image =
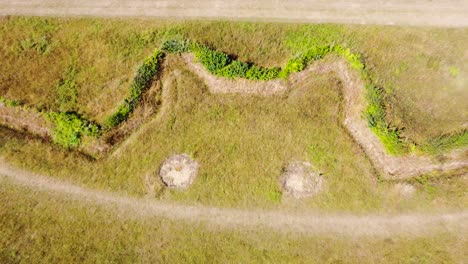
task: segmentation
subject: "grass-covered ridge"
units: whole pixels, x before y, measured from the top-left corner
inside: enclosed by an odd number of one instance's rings
[[[344,58],[349,64],[351,68],[358,71],[365,84],[367,94],[366,98],[368,103],[364,114],[370,128],[379,138],[389,153],[394,154],[402,154],[412,151],[433,153],[437,151],[467,146],[467,130],[451,135],[443,135],[430,140],[422,145],[416,145],[410,139],[402,137],[399,129],[391,126],[386,120],[386,112],[384,100],[384,89],[375,85],[360,55],[341,45],[335,45],[313,46],[305,52],[289,59],[284,67],[263,67],[233,59],[231,56],[202,44],[193,42],[187,39],[179,37],[167,40],[162,44],[162,50],[171,53],[193,52],[200,63],[202,63],[209,72],[217,76],[228,78],[243,78],[258,81],[265,81],[289,77],[289,75],[304,70],[311,62],[319,60],[330,54],[338,55]],[[92,133],[88,133],[88,128],[93,121],[86,120],[77,115],[67,111],[46,113],[48,117],[54,124],[54,142],[68,148],[79,146],[81,134],[96,136],[100,135],[100,127],[108,129],[116,126],[126,120],[138,103],[143,93],[149,86],[153,78],[157,73],[164,53],[156,49],[151,56],[146,59],[139,68],[130,86],[130,94],[118,108],[115,112],[108,117],[102,126],[92,125]],[[7,105],[13,106],[15,101],[3,99]],[[65,79],[64,84],[68,84]]]
[[[226,68],[226,75],[241,75],[245,70],[245,64],[258,66],[255,76],[264,76],[262,69],[273,69],[277,65],[286,65],[289,58],[298,58],[314,47],[342,45],[359,54],[366,63],[366,69],[377,87],[381,89],[386,123],[398,129],[400,137],[405,138],[412,151],[429,142],[436,148],[449,140],[438,141],[441,135],[464,134],[463,123],[468,115],[468,109],[465,104],[468,94],[463,92],[467,69],[463,61],[468,36],[465,29],[446,29],[370,26],[316,25],[206,21],[192,21],[85,19],[41,18],[8,17],[0,19],[0,41],[4,44],[1,50],[3,69],[0,79],[0,97],[17,100],[32,108],[76,112],[80,115],[101,124],[106,124],[107,119],[128,95],[134,73],[143,59],[170,36],[178,35],[230,55],[237,62]],[[188,42],[182,48],[189,49]]]

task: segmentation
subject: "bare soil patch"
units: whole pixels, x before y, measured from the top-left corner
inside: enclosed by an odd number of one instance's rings
[[[187,189],[193,182],[198,173],[199,163],[190,158],[191,157],[187,154],[184,153],[171,156],[164,161],[160,169],[159,174],[163,182],[170,188]]]
[[[291,163],[286,167],[282,176],[281,177],[281,184],[285,193],[292,196],[297,199],[314,196],[321,191],[323,183],[323,179],[321,176],[319,171],[315,168],[308,162],[296,162]]]

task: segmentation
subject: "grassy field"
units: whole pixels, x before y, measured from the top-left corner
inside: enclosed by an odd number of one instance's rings
[[[379,182],[379,176],[365,155],[341,126],[341,85],[333,75],[312,75],[300,82],[288,95],[273,97],[210,94],[202,82],[187,69],[176,55],[168,58],[166,71],[181,70],[181,76],[166,87],[171,89],[168,112],[158,122],[144,127],[142,133],[116,155],[95,161],[74,152],[67,152],[39,141],[16,136],[6,131],[1,132],[3,140],[0,145],[0,154],[8,161],[44,174],[60,177],[89,187],[129,193],[133,195],[142,196],[149,192],[146,181],[148,177],[157,183],[154,198],[220,206],[253,207],[285,207],[316,208],[328,210],[371,211],[437,210],[451,208],[463,208],[468,203],[463,191],[467,181],[452,174],[444,175],[428,175],[422,182],[414,181],[420,192],[409,201],[392,194],[392,182]],[[326,190],[316,197],[300,202],[282,202],[278,179],[285,164],[295,160],[309,160],[323,172],[326,183]],[[201,163],[200,173],[193,186],[185,192],[165,189],[157,176],[158,170],[163,160],[172,154],[187,152]],[[441,177],[450,179],[440,181]]]
[[[1,18],[0,25],[0,39],[3,70],[0,76],[0,95],[9,99],[18,99],[36,106],[55,109],[73,110],[99,121],[107,114],[113,111],[128,93],[128,86],[140,62],[167,37],[176,34],[187,36],[194,41],[207,44],[219,50],[233,55],[244,61],[254,62],[263,66],[283,66],[287,59],[304,51],[315,45],[342,44],[363,55],[367,65],[377,81],[387,92],[387,119],[394,126],[404,129],[404,135],[419,143],[443,134],[454,133],[466,128],[468,116],[466,85],[467,67],[464,62],[467,58],[468,33],[466,29],[445,29],[369,26],[312,25],[230,22],[85,19],[25,18]]]
[[[389,194],[393,183],[380,181],[379,176],[361,150],[341,126],[341,85],[334,76],[310,76],[285,96],[264,98],[233,95],[212,95],[198,78],[188,71],[177,56],[168,56],[165,71],[182,70],[181,77],[171,84],[171,108],[157,125],[146,126],[140,136],[121,151],[121,155],[94,161],[78,153],[64,151],[56,147],[7,130],[1,129],[0,154],[11,162],[41,173],[60,177],[91,187],[123,192],[141,196],[149,192],[145,179],[157,181],[155,198],[221,206],[262,207],[286,206],[358,211],[390,211],[444,208],[463,208],[467,203],[463,190],[467,181],[453,173],[428,175],[415,180],[419,193],[410,201],[402,201]],[[179,35],[236,56],[240,60],[267,66],[284,65],[286,60],[316,45],[339,44],[361,53],[374,80],[385,89],[389,123],[403,129],[403,133],[419,143],[435,136],[459,130],[465,125],[468,115],[465,88],[466,69],[464,63],[467,31],[463,29],[437,29],[386,27],[223,22],[89,19],[14,18],[1,19],[2,64],[6,66],[0,77],[0,96],[24,101],[28,104],[55,110],[73,110],[99,121],[118,106],[129,91],[129,84],[138,65],[165,39]],[[295,160],[310,160],[323,172],[327,183],[325,192],[301,204],[282,202],[278,179],[284,165]],[[200,174],[195,183],[187,192],[169,191],[158,181],[157,171],[162,161],[171,154],[186,152],[202,163]]]
[[[69,151],[29,134],[0,127],[0,158],[21,168],[74,183],[83,187],[163,201],[224,207],[282,209],[295,212],[300,211],[355,213],[443,212],[465,210],[468,205],[468,170],[429,174],[406,181],[416,187],[415,195],[406,199],[394,191],[395,181],[382,180],[368,158],[342,126],[342,83],[332,74],[318,75],[312,74],[298,83],[285,95],[268,97],[210,94],[203,81],[187,69],[179,55],[167,55],[159,81],[143,97],[145,104],[137,109],[119,131],[105,137],[120,137],[147,120],[123,147],[115,146],[119,153],[96,160],[77,151]],[[139,66],[164,40],[176,36],[185,37],[231,55],[239,60],[267,67],[282,66],[290,59],[317,45],[340,44],[361,54],[374,82],[384,89],[388,124],[402,129],[404,135],[420,145],[437,136],[458,132],[467,128],[468,112],[467,74],[468,30],[372,26],[312,25],[238,22],[39,18],[2,17],[0,21],[0,53],[2,68],[0,75],[0,99],[19,100],[30,106],[55,111],[73,111],[101,124],[129,94],[131,82]],[[178,263],[182,262],[209,263],[461,263],[466,259],[466,236],[438,232],[425,237],[352,238],[276,233],[269,230],[222,230],[201,224],[191,225],[160,218],[140,217],[83,202],[74,201],[55,193],[45,193],[14,185],[6,179],[0,179],[0,263]],[[324,190],[315,197],[301,200],[282,198],[278,178],[289,161],[311,161],[322,172],[325,182]],[[186,191],[171,190],[164,187],[158,176],[160,165],[169,155],[185,152],[201,163],[199,173],[193,185]],[[170,90],[168,101],[162,102],[168,109],[153,120],[143,118],[148,111],[152,113],[161,105],[161,88]],[[179,76],[167,83],[169,72],[180,71]]]
[[[69,200],[57,194],[47,194],[12,185],[8,181],[0,180],[0,262],[5,263],[179,263],[187,262],[196,263],[235,263],[239,262],[258,263],[453,263],[462,263],[466,257],[465,249],[467,245],[466,238],[449,234],[441,233],[415,238],[401,237],[348,239],[337,236],[318,236],[306,237],[298,234],[278,233],[260,228],[256,231],[228,230],[221,230],[200,224],[191,225],[181,222],[175,222],[160,218],[136,218],[109,208],[98,207],[91,204]]]

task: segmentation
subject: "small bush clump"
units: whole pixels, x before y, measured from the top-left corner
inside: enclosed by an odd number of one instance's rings
[[[130,94],[118,108],[118,110],[109,117],[106,122],[106,127],[111,128],[116,126],[128,118],[129,114],[133,111],[137,103],[140,99],[142,94],[149,86],[152,79],[157,72],[160,66],[160,60],[164,54],[158,50],[155,50],[153,54],[145,60],[138,70],[136,75],[133,80],[130,87]]]
[[[166,40],[162,45],[161,49],[169,53],[182,53],[190,51],[190,41],[186,39],[169,39],[171,40]]]
[[[368,125],[371,129],[379,138],[385,147],[388,152],[392,154],[400,154],[407,150],[407,146],[401,139],[399,130],[395,128],[391,128],[387,123],[385,119],[385,108],[383,98],[383,91],[382,89],[371,84],[367,84],[366,87],[367,94],[366,95],[367,102],[367,106],[364,114],[367,120]]]
[[[251,66],[246,63],[239,61],[235,60],[237,61],[234,61],[230,64],[218,71],[217,74],[223,77],[232,78],[246,78],[248,71],[250,67]]]
[[[280,68],[265,68],[252,65],[246,74],[246,78],[252,80],[270,80],[278,78],[280,72]]]
[[[81,138],[83,135],[94,136],[98,136],[100,133],[100,127],[97,125],[87,120],[82,118],[75,113],[69,112],[48,112],[46,115],[47,119],[52,122],[54,126],[52,136],[54,142],[68,149],[74,148],[78,147],[81,142]]]
[[[199,62],[203,64],[208,71],[213,74],[218,75],[224,67],[225,67],[232,62],[228,55],[218,51],[210,49],[211,48],[201,45],[192,45],[192,50]]]

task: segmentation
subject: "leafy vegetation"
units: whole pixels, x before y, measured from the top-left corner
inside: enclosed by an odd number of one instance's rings
[[[116,126],[126,119],[136,106],[141,97],[143,93],[150,85],[151,81],[154,77],[158,70],[160,66],[160,60],[163,56],[163,53],[156,49],[151,56],[146,59],[140,67],[137,72],[130,87],[130,94],[118,108],[118,110],[114,113],[107,119],[106,124],[107,128],[111,128]]]
[[[75,113],[69,112],[48,112],[46,115],[49,120],[53,123],[54,127],[52,136],[54,142],[68,149],[75,148],[79,146],[81,139],[83,135],[92,136],[97,137],[100,132],[100,128],[95,124],[87,120],[82,118]]]
[[[468,146],[468,130],[463,130],[460,132],[451,134],[447,134],[434,138],[430,140],[425,144],[421,146],[421,150],[429,153],[436,154],[445,151],[457,148]]]
[[[0,96],[0,103],[3,104],[8,107],[13,107],[18,106],[22,104],[22,102],[18,100],[11,100]]]
[[[77,72],[76,68],[75,63],[72,63],[66,70],[62,79],[60,79],[57,85],[56,89],[57,97],[56,95],[57,105],[57,109],[62,112],[69,111],[76,111],[77,100],[78,96],[78,90],[76,80],[76,76]]]
[[[192,44],[191,50],[195,55],[199,62],[203,64],[210,73],[217,75],[221,72],[222,69],[231,63],[229,56],[223,53],[212,49],[206,46],[198,44]]]
[[[169,53],[182,53],[190,51],[190,42],[188,39],[178,38],[173,38],[175,39],[170,39],[165,41],[162,45],[161,50],[162,50]]]

